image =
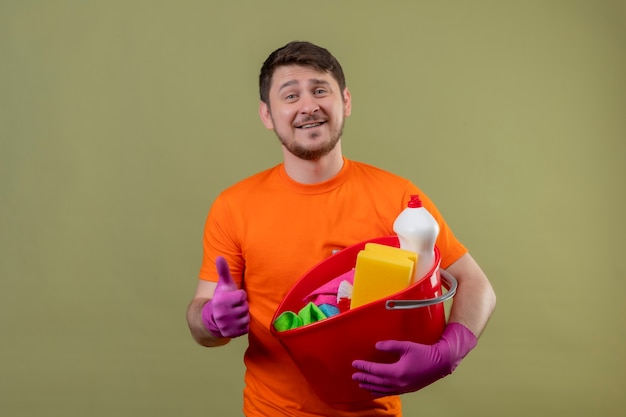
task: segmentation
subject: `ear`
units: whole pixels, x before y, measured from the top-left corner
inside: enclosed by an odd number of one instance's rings
[[[259,114],[262,121],[264,125],[267,129],[272,129],[274,128],[269,107],[266,102],[260,101],[259,108]]]
[[[347,87],[344,90],[343,94],[344,110],[344,117],[350,116],[351,112],[351,95]]]

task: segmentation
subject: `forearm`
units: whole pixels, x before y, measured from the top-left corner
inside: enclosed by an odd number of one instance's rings
[[[206,347],[212,347],[224,345],[230,341],[230,338],[220,338],[216,337],[208,331],[202,322],[202,308],[209,299],[207,298],[194,298],[189,305],[187,311],[187,322],[193,339],[199,344]]]
[[[496,297],[493,289],[489,281],[484,273],[470,255],[466,254],[447,269],[457,279],[458,283],[457,293],[454,297],[450,313],[449,321],[464,324],[477,338],[481,335],[485,328],[495,308],[496,302]]]

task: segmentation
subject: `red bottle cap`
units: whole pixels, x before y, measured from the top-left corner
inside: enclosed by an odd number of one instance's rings
[[[411,208],[418,208],[422,207],[422,203],[419,197],[419,195],[412,195],[410,196],[410,200],[408,203],[408,207]]]

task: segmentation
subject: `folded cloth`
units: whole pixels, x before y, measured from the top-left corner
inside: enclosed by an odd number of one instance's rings
[[[302,325],[302,319],[295,313],[291,311],[285,311],[277,317],[274,322],[274,326],[276,330],[280,332],[303,326]]]
[[[318,306],[311,302],[309,302],[299,311],[298,315],[302,320],[302,324],[303,326],[314,323],[321,320],[327,318],[327,317]]]
[[[310,302],[303,307],[297,314],[291,311],[286,311],[279,315],[274,322],[274,326],[277,331],[284,331],[311,324],[327,318],[324,312],[317,306],[314,303]]]
[[[324,313],[326,317],[331,317],[340,313],[339,307],[328,304],[322,304],[318,306],[320,310]]]
[[[316,289],[304,298],[305,306],[297,313],[290,311],[285,311],[277,317],[273,324],[277,331],[285,331],[316,322],[338,314],[349,309],[351,295],[354,276],[354,269],[351,269]]]
[[[352,269],[347,272],[329,281],[312,292],[302,300],[306,303],[311,302],[318,306],[324,304],[336,306],[338,305],[338,295],[339,289],[343,281],[347,281],[350,285],[353,283],[354,275],[354,269]]]

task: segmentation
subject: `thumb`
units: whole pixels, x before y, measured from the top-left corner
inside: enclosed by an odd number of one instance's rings
[[[364,372],[379,375],[387,374],[393,370],[396,363],[401,360],[403,355],[409,347],[410,342],[393,340],[378,341],[375,346],[378,351],[390,353],[399,356],[395,362],[389,363],[382,363],[360,360],[353,361],[352,366]]]
[[[219,255],[216,260],[216,267],[219,277],[215,292],[224,291],[234,291],[238,289],[236,284],[233,279],[230,272],[228,264],[225,258]]]
[[[377,342],[375,346],[377,350],[384,352],[401,355],[408,351],[414,343],[406,341],[387,340],[383,341]]]

